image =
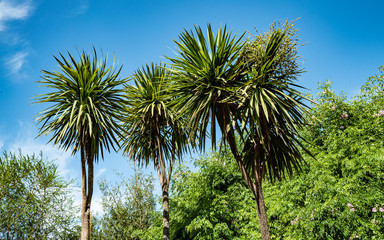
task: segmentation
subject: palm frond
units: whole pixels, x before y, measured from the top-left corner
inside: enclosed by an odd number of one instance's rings
[[[125,110],[124,128],[126,136],[121,139],[123,151],[141,165],[148,165],[159,157],[159,148],[165,159],[170,159],[173,150],[177,156],[181,156],[184,152],[189,150],[189,144],[187,136],[187,129],[182,118],[177,118],[174,106],[176,101],[171,93],[174,87],[169,80],[171,76],[171,72],[163,65],[158,66],[152,63],[151,65],[147,65],[141,69],[136,70],[131,79],[135,85],[125,84],[125,93],[127,100],[127,106]],[[156,140],[160,138],[160,146]]]
[[[52,142],[65,150],[72,149],[72,154],[75,154],[80,148],[81,142],[86,142],[88,147],[87,151],[92,153],[92,159],[98,162],[99,154],[103,155],[104,149],[110,150],[110,146],[115,149],[114,145],[118,143],[116,136],[120,134],[121,128],[118,122],[121,118],[121,113],[123,109],[124,98],[120,86],[127,80],[118,78],[122,67],[115,69],[114,66],[106,68],[107,57],[100,61],[94,48],[94,54],[92,57],[84,52],[80,52],[80,60],[76,61],[68,51],[69,61],[59,52],[60,58],[54,57],[58,64],[61,71],[49,71],[43,70],[42,80],[38,81],[42,87],[52,88],[51,92],[36,96],[36,103],[48,103],[53,104],[45,110],[39,113],[36,119],[38,124],[41,125],[38,136],[54,133],[48,142]]]
[[[215,35],[208,23],[207,35],[204,35],[200,27],[196,26],[194,32],[185,31],[179,35],[179,40],[175,42],[178,48],[177,52],[179,56],[174,58],[167,57],[171,62],[175,73],[173,80],[176,86],[174,94],[178,96],[178,103],[176,107],[184,114],[189,115],[189,125],[192,131],[190,138],[196,139],[195,133],[200,133],[200,147],[205,146],[205,140],[208,135],[208,127],[210,124],[210,135],[212,139],[212,146],[215,147],[216,137],[216,121],[222,119],[222,106],[218,107],[227,98],[238,83],[238,72],[241,66],[237,61],[239,55],[243,48],[243,43],[241,40],[244,34],[238,38],[230,33],[225,26],[220,28]]]
[[[242,129],[242,135],[246,136],[243,150],[244,158],[244,163],[249,173],[253,173],[257,167],[263,177],[268,172],[271,180],[284,178],[286,174],[291,175],[294,169],[300,171],[300,163],[304,161],[300,151],[303,147],[300,142],[299,129],[304,125],[303,118],[309,107],[305,104],[306,99],[298,89],[303,88],[293,82],[300,74],[302,70],[296,68],[296,57],[288,54],[284,52],[285,48],[284,44],[291,42],[288,38],[292,36],[287,29],[283,30],[278,28],[273,31],[267,37],[268,41],[258,39],[258,44],[265,44],[265,48],[258,46],[254,48],[251,56],[243,55],[243,60],[249,69],[243,84],[237,91],[236,99],[238,99],[240,110],[239,120],[240,118]],[[287,68],[284,72],[280,62],[286,63],[292,60],[292,63],[285,66]],[[293,58],[291,59],[280,59],[283,57]],[[290,46],[289,51],[296,46]]]

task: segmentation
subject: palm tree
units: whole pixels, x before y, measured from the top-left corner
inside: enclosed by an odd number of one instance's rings
[[[134,159],[138,164],[147,166],[152,162],[157,171],[162,190],[163,206],[163,239],[169,239],[169,205],[168,194],[173,165],[176,157],[180,158],[183,153],[188,150],[188,146],[187,142],[188,138],[186,129],[181,118],[177,118],[174,109],[174,99],[170,94],[173,90],[173,84],[169,82],[170,72],[163,66],[157,66],[152,64],[137,70],[132,77],[135,85],[126,85],[125,91],[127,99],[126,116],[124,124],[126,135],[122,140],[122,146],[125,154]]]
[[[53,90],[48,93],[37,96],[37,103],[52,103],[53,105],[38,114],[37,122],[42,125],[39,129],[39,136],[53,134],[49,141],[60,148],[65,150],[72,149],[72,156],[79,151],[81,156],[82,190],[81,225],[81,239],[90,239],[91,204],[93,189],[93,177],[94,162],[99,161],[100,153],[102,158],[105,147],[110,152],[110,145],[115,150],[114,144],[119,144],[115,135],[120,133],[121,128],[118,123],[123,109],[124,98],[122,89],[118,87],[124,83],[126,79],[117,79],[122,68],[106,67],[107,57],[99,62],[97,58],[96,50],[92,49],[94,53],[92,57],[84,52],[80,52],[80,60],[76,61],[68,51],[69,61],[60,53],[61,59],[54,57],[59,65],[61,72],[42,70],[43,76],[39,83]],[[86,163],[89,169],[87,173]]]
[[[200,132],[202,137],[203,146],[205,135],[210,124],[210,134],[213,139],[212,144],[215,144],[216,124],[220,127],[223,141],[228,144],[245,180],[254,194],[257,205],[260,227],[263,239],[270,239],[270,235],[262,190],[262,181],[268,171],[272,179],[284,177],[285,173],[292,174],[292,169],[299,170],[302,159],[297,146],[299,145],[297,130],[302,124],[302,113],[305,109],[300,92],[296,90],[293,81],[302,72],[298,68],[296,52],[296,41],[292,39],[294,31],[290,24],[286,24],[284,30],[273,26],[267,35],[256,37],[254,41],[241,42],[242,36],[237,40],[225,28],[220,28],[215,36],[209,24],[206,39],[200,27],[195,27],[196,37],[193,32],[184,31],[179,37],[179,41],[175,41],[178,47],[178,58],[168,58],[172,63],[175,73],[174,81],[176,86],[174,94],[178,96],[178,107],[182,113],[190,114],[189,125],[192,131],[190,137],[195,138],[192,132]]]

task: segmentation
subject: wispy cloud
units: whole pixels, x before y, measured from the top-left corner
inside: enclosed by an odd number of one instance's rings
[[[91,211],[97,214],[103,215],[102,214],[104,213],[102,203],[102,199],[101,195],[95,194],[96,196],[95,195],[92,201],[92,206]]]
[[[27,1],[22,3],[17,3],[17,1],[13,1],[3,0],[4,1],[0,1],[0,32],[5,30],[6,28],[6,22],[24,19],[30,15],[33,8],[31,1]]]
[[[95,178],[97,178],[101,176],[106,170],[106,168],[103,168],[99,169],[95,176]]]
[[[76,17],[85,13],[88,11],[90,5],[89,0],[74,0],[76,1],[71,1],[70,7],[68,13],[67,17]]]
[[[10,47],[21,46],[26,45],[28,42],[24,39],[20,37],[17,33],[11,32],[7,32],[3,31],[0,35],[0,45],[6,45]]]
[[[75,12],[78,15],[84,14],[89,8],[89,1],[87,0],[80,0],[79,3],[79,4]]]
[[[100,191],[98,187],[96,181],[94,184],[94,192],[92,198],[91,206],[91,210],[92,214],[101,215],[105,212],[104,211],[102,203],[102,196]],[[73,192],[74,198],[74,206],[80,207],[82,203],[82,196],[81,189],[80,187],[74,190],[77,190]],[[80,212],[78,212],[78,217],[80,217]]]
[[[0,0],[0,44],[4,44],[10,47],[14,47],[18,45],[24,45],[24,49],[26,44],[27,46],[29,42],[19,37],[17,31],[10,31],[10,22],[18,20],[23,20],[30,16],[34,8],[33,0]],[[9,74],[14,80],[19,80],[24,79],[28,76],[25,71],[20,71],[23,70],[27,61],[28,54],[29,53],[25,50],[14,53],[5,59],[2,56],[2,60],[5,62],[5,66],[8,70]],[[9,51],[14,52],[12,49]]]
[[[9,71],[10,69],[10,74],[14,75],[15,74],[19,73],[23,66],[26,62],[26,58],[28,57],[28,53],[24,51],[23,52],[19,52],[10,57],[10,59],[6,60],[6,66],[7,64]]]

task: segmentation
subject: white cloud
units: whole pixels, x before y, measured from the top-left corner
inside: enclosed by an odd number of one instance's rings
[[[26,58],[28,57],[28,53],[24,51],[25,52],[19,52],[13,55],[6,63],[12,75],[19,73],[23,66],[26,62]]]
[[[92,199],[91,204],[91,212],[92,214],[101,215],[104,213],[102,203],[102,199],[101,194],[97,187],[96,183],[94,183],[94,190]],[[76,192],[72,193],[74,194],[74,206],[79,207],[81,207],[82,203],[82,197],[81,188],[78,188]],[[80,217],[80,212],[77,213],[79,214],[78,216]]]
[[[74,11],[75,15],[80,15],[86,13],[89,8],[89,1],[87,0],[80,0],[77,6],[77,9]]]
[[[0,0],[0,43],[5,44],[9,46],[14,46],[28,43],[25,40],[20,38],[16,32],[12,31],[6,31],[10,22],[17,20],[21,20],[25,19],[30,16],[34,8],[31,0]],[[6,66],[8,67],[9,75],[13,75],[18,79],[24,79],[27,75],[21,71],[27,62],[28,52],[24,51],[20,51],[8,57],[5,61]]]
[[[19,4],[14,1],[12,1],[4,0],[0,2],[0,32],[5,30],[6,28],[5,24],[9,21],[18,20],[24,19],[29,16],[33,8],[31,2],[29,1],[22,3]]]
[[[102,168],[98,170],[95,176],[95,179],[101,176],[106,170],[106,168]]]
[[[91,211],[94,213],[102,215],[104,213],[102,204],[102,200],[101,196],[94,196],[91,203]]]

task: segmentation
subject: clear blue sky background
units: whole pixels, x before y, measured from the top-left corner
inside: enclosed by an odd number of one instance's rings
[[[317,82],[332,79],[336,91],[343,91],[350,96],[357,92],[368,77],[376,74],[379,66],[384,64],[384,20],[382,16],[383,1],[312,1],[302,0],[280,1],[236,1],[232,0],[208,1],[195,0],[191,1],[95,0],[0,0],[0,138],[0,150],[15,151],[20,148],[24,153],[42,152],[51,160],[55,160],[65,178],[73,178],[80,182],[80,163],[79,156],[72,156],[46,144],[48,138],[35,139],[38,130],[33,117],[48,105],[34,105],[32,97],[45,91],[36,83],[40,78],[42,70],[59,70],[52,56],[67,50],[76,55],[76,47],[88,51],[94,46],[108,53],[112,57],[115,53],[116,60],[124,65],[122,77],[129,76],[136,69],[146,63],[161,61],[163,55],[173,56],[175,45],[173,41],[183,29],[191,29],[197,24],[204,28],[209,21],[215,30],[222,24],[227,24],[228,28],[239,35],[247,30],[253,33],[255,28],[262,32],[267,30],[269,25],[276,20],[282,21],[300,19],[296,22],[303,43],[308,43],[299,49],[303,66],[306,71],[298,82],[312,91],[316,90]],[[96,181],[103,177],[114,179],[113,169],[130,174],[132,166],[119,154],[109,154],[95,167]],[[100,193],[97,187],[92,208],[100,210]]]

